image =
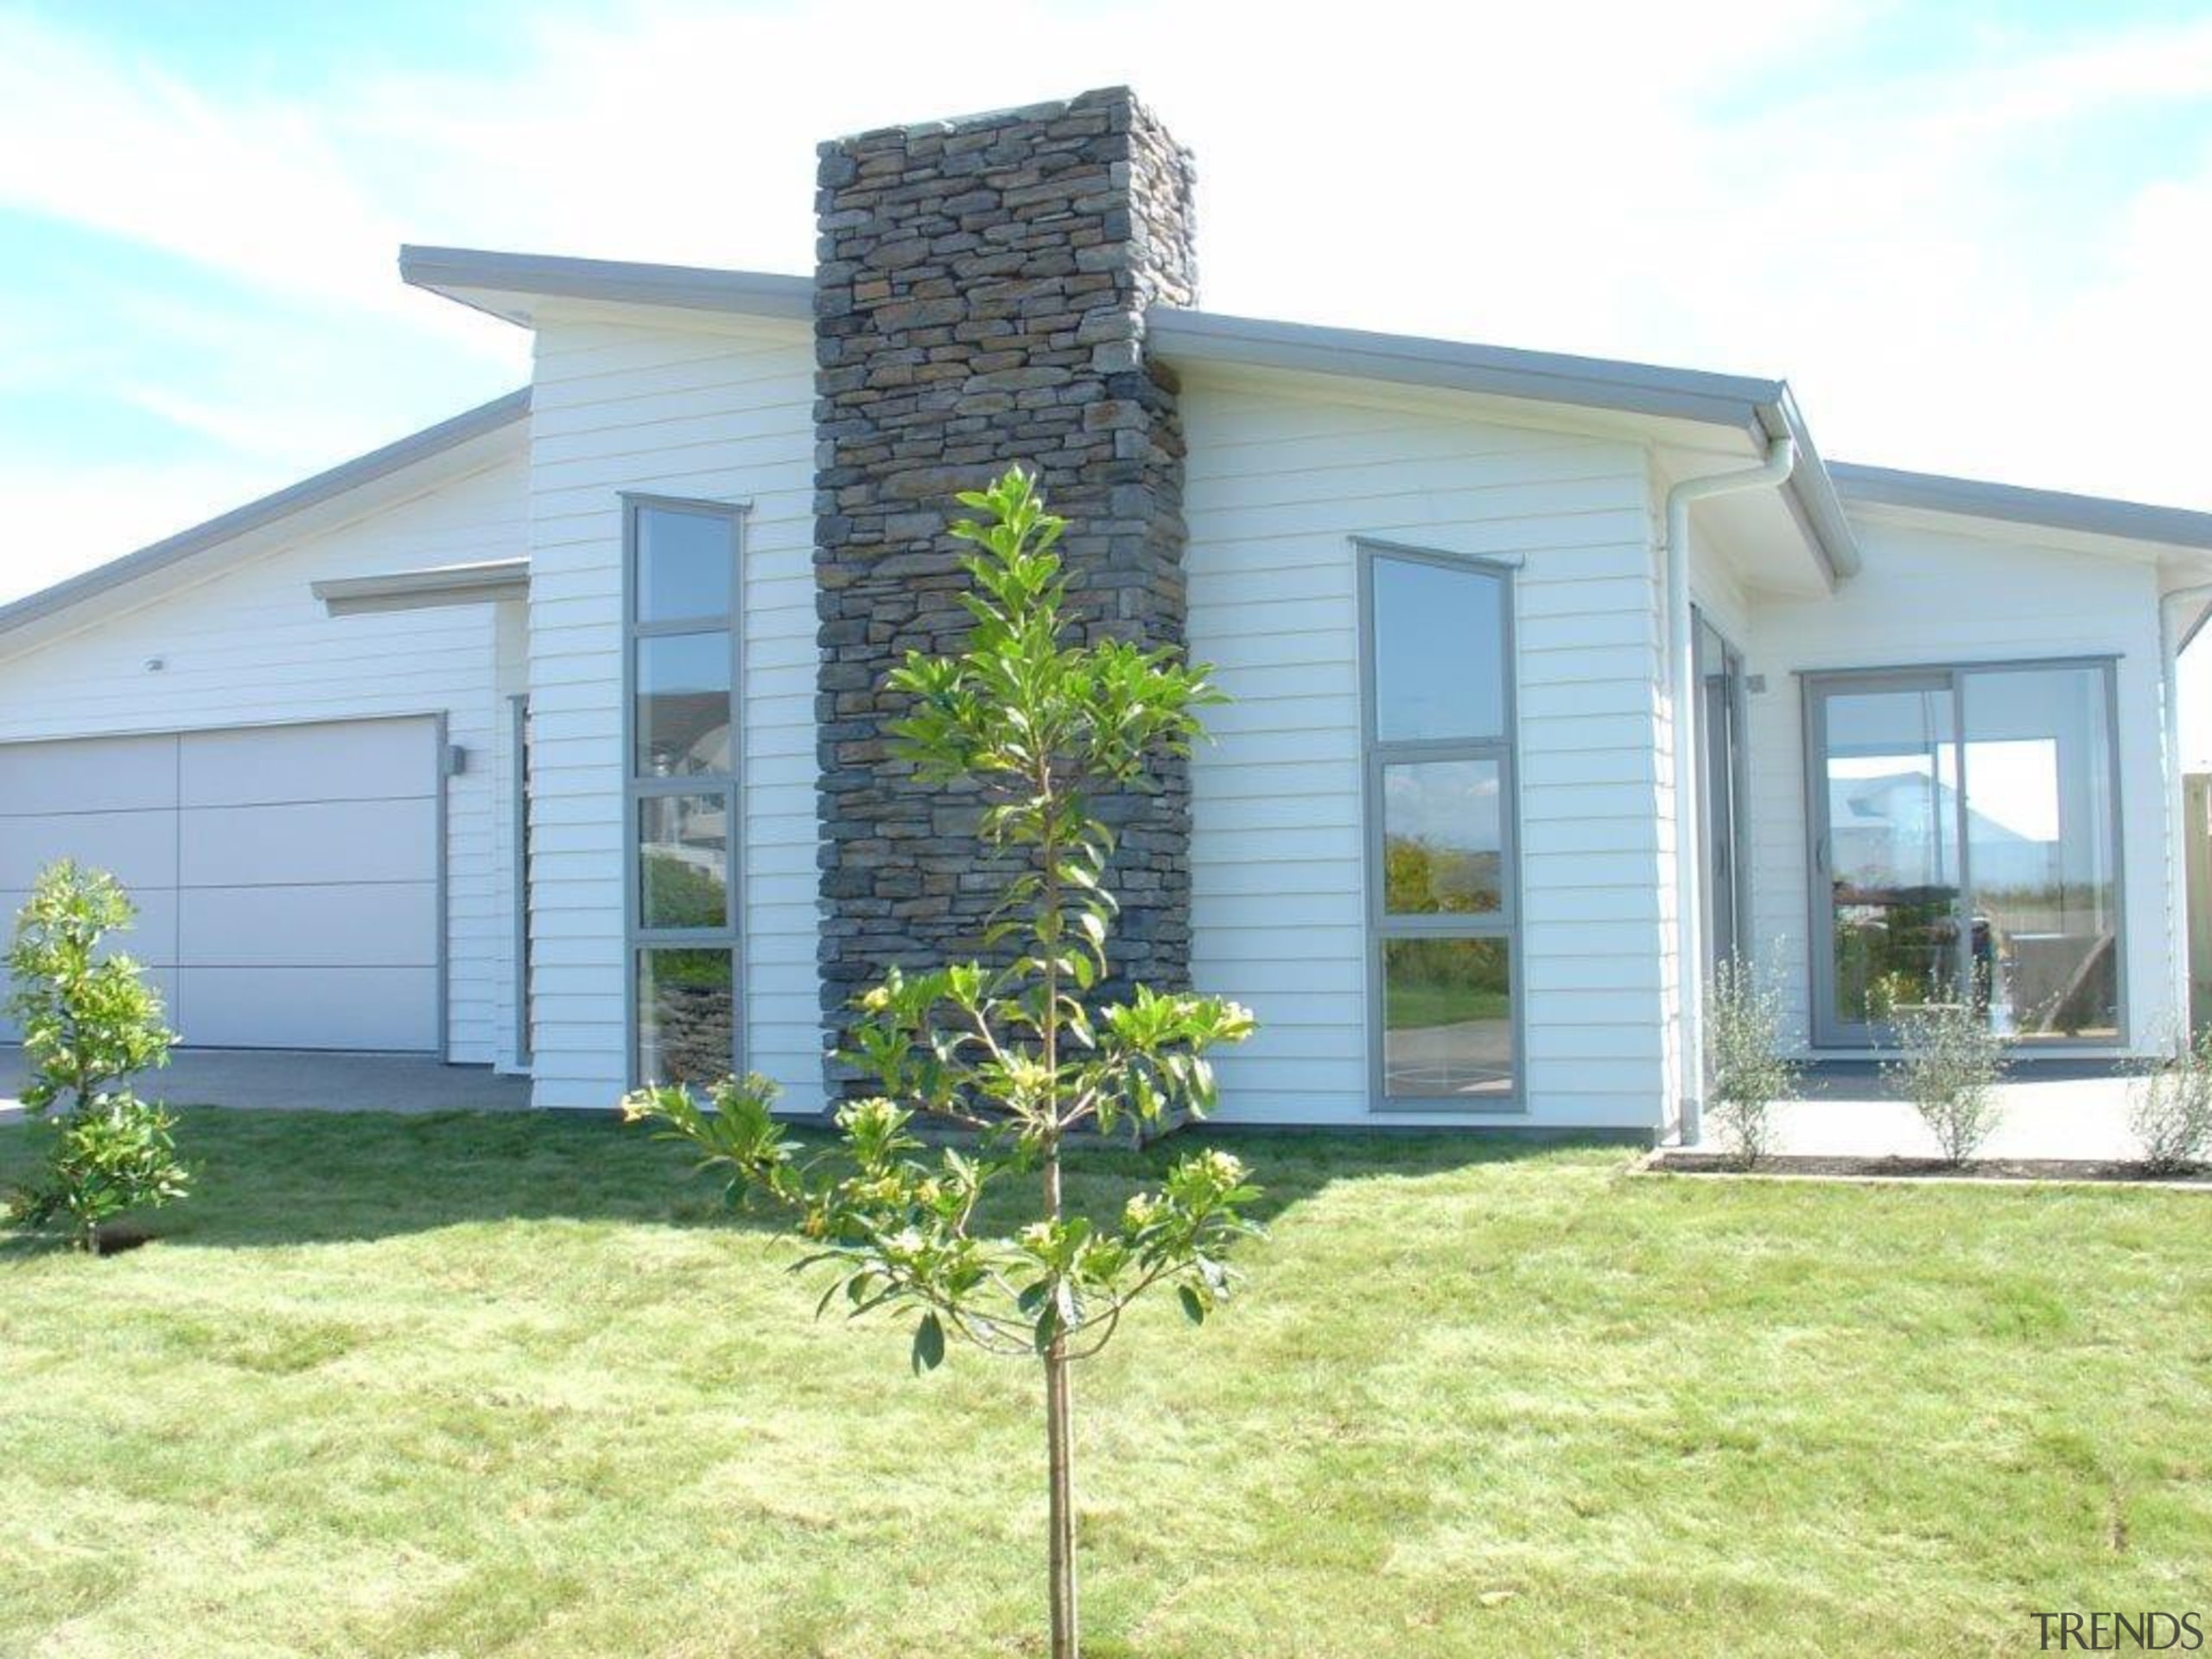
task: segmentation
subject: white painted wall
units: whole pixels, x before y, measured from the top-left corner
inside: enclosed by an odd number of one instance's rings
[[[812,342],[808,327],[672,312],[665,326],[641,326],[634,311],[625,320],[539,320],[530,477],[532,572],[529,659],[535,739],[533,952],[535,1102],[543,1107],[607,1108],[626,1085],[622,727],[622,491],[752,503],[743,524],[742,1002],[747,1064],[784,1084],[787,1109],[817,1110],[823,1095],[817,965],[816,615],[812,565]]]
[[[519,556],[525,550],[525,476],[518,426],[485,468],[362,518],[231,563],[216,553],[208,575],[162,583],[158,596],[128,588],[83,607],[72,630],[16,652],[0,637],[0,741],[445,712],[451,740],[483,759],[492,755],[497,722],[493,683],[493,607],[485,605],[332,620],[309,593],[311,581]],[[508,957],[494,836],[496,771],[487,763],[448,780],[447,859],[451,910],[448,988],[451,1058],[488,1064],[496,1050],[495,988]],[[166,664],[157,674],[143,667],[155,656]]]
[[[2156,568],[2150,563],[2058,547],[2023,525],[1939,528],[1921,518],[1866,510],[1855,517],[1865,569],[1827,601],[1788,601],[1752,594],[1743,645],[1748,673],[1764,676],[1766,690],[1750,697],[1751,943],[1776,968],[1800,1036],[1809,1032],[1809,906],[1801,671],[2116,654],[2122,830],[2125,994],[2135,1047],[2141,1048],[2172,1010],[2178,905],[2170,899],[2170,821],[2165,796]]]
[[[1227,1121],[1351,1125],[1488,1122],[1656,1128],[1662,1105],[1661,755],[1656,733],[1661,671],[1648,457],[1639,444],[1568,432],[1484,423],[1427,399],[1293,377],[1192,373],[1185,379],[1191,648],[1236,701],[1207,718],[1215,741],[1193,760],[1193,979],[1198,988],[1244,1000],[1258,1014],[1261,1034],[1221,1060],[1222,1116]],[[1526,1110],[1516,1115],[1379,1112],[1370,1109],[1356,569],[1351,537],[1364,535],[1452,551],[1523,557],[1516,587]]]

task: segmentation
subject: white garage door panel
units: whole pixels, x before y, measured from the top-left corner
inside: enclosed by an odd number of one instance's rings
[[[403,1050],[432,1048],[438,1015],[435,969],[415,968],[338,968],[307,969],[192,967],[179,969],[181,1020],[193,1044],[218,1046],[280,1046],[333,1049]]]
[[[182,814],[181,882],[187,887],[402,881],[434,878],[437,867],[438,810],[434,797],[422,798],[191,809]]]
[[[42,865],[65,855],[116,874],[140,908],[139,924],[116,943],[150,969],[175,1025],[192,1046],[437,1051],[442,1045],[441,790],[436,721],[405,718],[0,745],[0,900],[12,915]]]
[[[129,888],[169,888],[177,885],[177,815],[172,810],[132,810],[0,817],[0,888],[28,890],[44,865],[64,855],[111,873]]]
[[[189,888],[182,893],[179,944],[182,961],[206,966],[318,967],[360,966],[436,967],[437,888],[434,881],[364,885]]]
[[[14,815],[175,806],[177,803],[178,740],[174,734],[19,744],[0,747],[0,813]]]
[[[189,733],[183,736],[181,760],[181,804],[188,807],[365,800],[421,793],[432,785],[435,729],[429,722],[401,721]]]

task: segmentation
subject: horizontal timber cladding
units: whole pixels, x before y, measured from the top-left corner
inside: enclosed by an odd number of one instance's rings
[[[1125,89],[957,122],[877,130],[822,145],[819,154],[815,509],[821,661],[817,702],[824,915],[820,948],[824,1021],[834,1030],[852,993],[888,963],[975,953],[999,877],[976,850],[974,798],[917,785],[889,756],[885,723],[905,711],[881,682],[907,650],[956,651],[970,623],[957,598],[966,582],[944,529],[952,493],[979,486],[1017,461],[1038,474],[1051,507],[1072,521],[1062,549],[1085,632],[1178,645],[1185,640],[1181,428],[1173,381],[1143,351],[1144,308],[1194,302],[1190,158]],[[1122,899],[1116,967],[1128,980],[1180,987],[1189,976],[1189,785],[1180,766],[1167,769],[1160,792],[1103,802],[1122,839],[1109,878]]]

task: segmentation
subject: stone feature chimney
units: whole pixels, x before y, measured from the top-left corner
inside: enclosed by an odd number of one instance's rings
[[[818,699],[824,1015],[833,1033],[843,1026],[849,995],[887,967],[980,953],[983,919],[1003,877],[979,854],[974,798],[919,785],[890,754],[886,723],[906,710],[880,683],[906,652],[957,651],[970,622],[957,597],[968,583],[944,528],[954,491],[977,486],[1017,461],[1035,471],[1052,509],[1072,521],[1061,546],[1084,632],[1180,645],[1185,638],[1181,430],[1173,378],[1145,354],[1146,308],[1195,302],[1192,160],[1126,88],[1009,111],[865,133],[819,146],[816,303],[816,566],[821,648]],[[1177,768],[1162,793],[1100,803],[1122,838],[1110,876],[1124,904],[1116,934],[1116,981],[1188,985],[1189,809],[1186,779]]]

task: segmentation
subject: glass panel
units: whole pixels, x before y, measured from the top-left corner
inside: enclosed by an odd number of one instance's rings
[[[721,929],[728,926],[728,797],[719,793],[651,796],[639,801],[640,868],[639,922],[643,928]]]
[[[1504,582],[1501,576],[1409,560],[1376,557],[1372,567],[1376,734],[1380,741],[1503,737],[1505,709]]]
[[[2113,1040],[2119,1034],[2117,857],[2107,674],[2101,666],[1973,672],[1963,677],[1967,868],[1972,886],[1973,953],[1994,1028],[2024,1039]]]
[[[639,951],[638,998],[639,1074],[641,1081],[709,1085],[731,1074],[734,1064],[734,954],[726,948],[665,948]]]
[[[1500,910],[1503,880],[1499,763],[1490,759],[1389,764],[1382,769],[1385,910],[1393,915],[1494,913]]]
[[[1957,841],[1958,761],[1950,686],[1946,683],[1919,687],[1827,692],[1825,702],[1827,753],[1823,759],[1833,934],[1831,1012],[1839,1025],[1861,1027],[1881,1023],[1896,1007],[1951,995],[1956,982],[1960,870]]]
[[[652,636],[637,639],[636,769],[643,778],[727,774],[733,769],[730,741],[731,638],[726,631]]]
[[[638,621],[650,622],[724,616],[731,613],[734,567],[734,539],[731,520],[724,517],[645,506],[636,517]]]
[[[1508,944],[1503,939],[1393,938],[1383,940],[1384,1094],[1392,1098],[1497,1097],[1510,1095],[1514,1065]]]

